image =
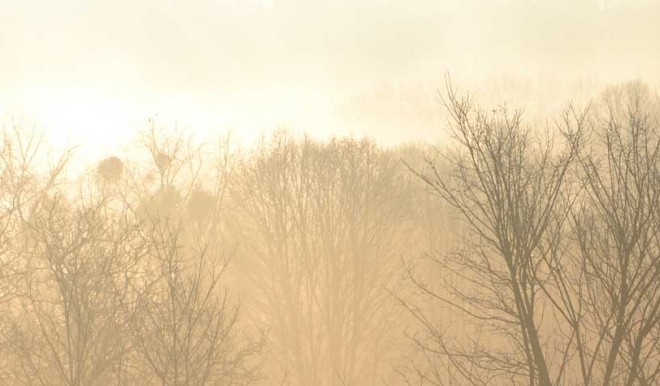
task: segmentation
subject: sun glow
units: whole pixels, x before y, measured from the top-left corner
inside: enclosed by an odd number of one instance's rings
[[[85,87],[52,84],[26,88],[21,95],[13,100],[13,106],[0,102],[0,111],[5,116],[23,116],[34,122],[39,129],[45,132],[49,144],[60,152],[74,147],[74,154],[83,164],[128,150],[126,146],[134,141],[139,133],[149,127],[149,121],[153,120],[156,126],[166,129],[180,128],[200,142],[214,141],[223,135],[230,134],[232,141],[239,145],[248,145],[275,129],[284,127],[293,132],[306,132],[319,136],[342,134],[331,128],[337,124],[332,117],[332,110],[326,107],[333,102],[318,94],[277,90],[234,93],[229,98],[221,94],[191,95],[146,94],[135,91],[128,93],[121,90],[101,90]]]

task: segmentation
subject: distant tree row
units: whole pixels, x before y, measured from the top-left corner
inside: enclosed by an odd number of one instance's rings
[[[4,127],[0,156],[0,384],[83,385],[132,384],[193,385],[215,384],[350,385],[392,384],[479,385],[654,385],[660,380],[660,108],[659,98],[639,82],[609,89],[586,109],[568,107],[551,128],[525,126],[521,112],[480,108],[449,86],[444,101],[451,138],[442,148],[423,144],[384,149],[369,139],[339,138],[321,141],[277,131],[248,150],[233,152],[227,137],[216,144],[196,145],[181,133],[166,133],[151,123],[138,140],[139,152],[105,158],[75,180],[66,175],[70,152],[54,160],[37,134],[14,121]]]

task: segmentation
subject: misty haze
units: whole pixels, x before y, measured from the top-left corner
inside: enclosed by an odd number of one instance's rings
[[[564,385],[647,386],[660,384],[660,0],[59,0],[0,0],[0,385],[250,385],[333,386],[392,385]]]

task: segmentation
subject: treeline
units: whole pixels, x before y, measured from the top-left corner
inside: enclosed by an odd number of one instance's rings
[[[227,139],[200,147],[180,133],[167,134],[149,126],[138,141],[139,153],[104,158],[76,180],[66,179],[69,152],[58,158],[49,157],[39,136],[18,124],[5,127],[0,153],[0,384],[85,385],[130,384],[195,385],[210,384],[355,385],[384,384],[549,385],[652,385],[660,381],[660,101],[644,84],[632,83],[609,89],[583,110],[569,106],[548,128],[526,127],[521,112],[480,108],[448,87],[444,101],[451,140],[441,146],[415,145],[384,149],[369,139],[341,138],[319,141],[278,131],[247,150],[233,152]]]

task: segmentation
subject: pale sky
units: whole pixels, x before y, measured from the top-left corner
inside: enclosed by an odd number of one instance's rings
[[[78,144],[85,159],[110,155],[145,127],[150,116],[168,127],[176,122],[188,131],[208,136],[228,130],[245,142],[281,126],[315,135],[368,134],[385,143],[434,138],[439,130],[433,95],[447,72],[460,85],[485,94],[507,97],[515,87],[518,99],[536,98],[537,105],[570,97],[577,87],[640,78],[656,86],[660,77],[660,0],[325,0],[0,0],[0,113],[5,117],[19,115],[34,119],[56,146]]]

